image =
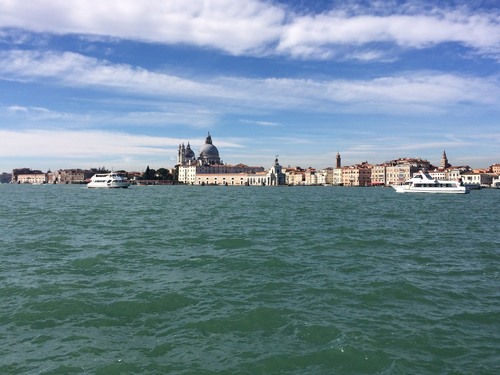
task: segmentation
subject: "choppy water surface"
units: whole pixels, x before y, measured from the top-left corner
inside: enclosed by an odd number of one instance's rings
[[[383,188],[284,187],[275,188],[249,187],[135,186],[125,190],[93,190],[78,186],[34,186],[0,185],[0,374],[122,374],[126,373],[225,374],[500,374],[500,190],[480,190],[467,195],[440,196],[399,194]]]

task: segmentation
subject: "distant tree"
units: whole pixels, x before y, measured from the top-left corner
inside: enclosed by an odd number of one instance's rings
[[[154,169],[150,169],[150,168],[148,165],[145,171],[142,176],[143,179],[148,180],[153,180],[155,177],[156,171]]]
[[[161,180],[172,180],[173,178],[168,169],[164,168],[159,168],[156,172],[156,177]]]
[[[9,183],[11,181],[12,175],[4,172],[0,176],[0,183]]]
[[[109,173],[110,171],[103,166],[104,167],[94,168],[90,168],[90,172],[91,171],[95,173]]]

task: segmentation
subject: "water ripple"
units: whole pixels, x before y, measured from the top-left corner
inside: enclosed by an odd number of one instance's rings
[[[0,296],[3,306],[0,312],[0,372],[8,374],[117,374],[122,373],[233,374],[285,373],[290,374],[408,374],[455,373],[494,374],[500,370],[497,350],[500,343],[499,299],[500,225],[498,191],[486,190],[459,197],[402,196],[385,189],[325,188],[247,188],[176,186],[135,187],[118,191],[92,190],[74,186],[8,186],[0,188]]]

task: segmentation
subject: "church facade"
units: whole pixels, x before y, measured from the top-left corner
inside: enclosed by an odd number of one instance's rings
[[[257,185],[281,185],[285,184],[285,176],[279,163],[277,157],[273,167],[267,171],[262,167],[240,164],[232,165],[223,163],[220,157],[217,147],[213,144],[212,139],[209,133],[197,156],[191,148],[189,142],[186,147],[183,143],[179,145],[177,159],[177,180],[182,183],[196,185],[242,185],[246,186]]]

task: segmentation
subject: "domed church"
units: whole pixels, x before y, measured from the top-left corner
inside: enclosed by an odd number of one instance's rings
[[[209,132],[205,140],[205,144],[200,148],[200,153],[197,159],[194,152],[191,148],[189,142],[186,147],[184,144],[179,144],[178,153],[177,164],[182,165],[198,165],[202,166],[213,165],[218,165],[222,164],[217,147],[213,145],[212,140],[210,133]]]

